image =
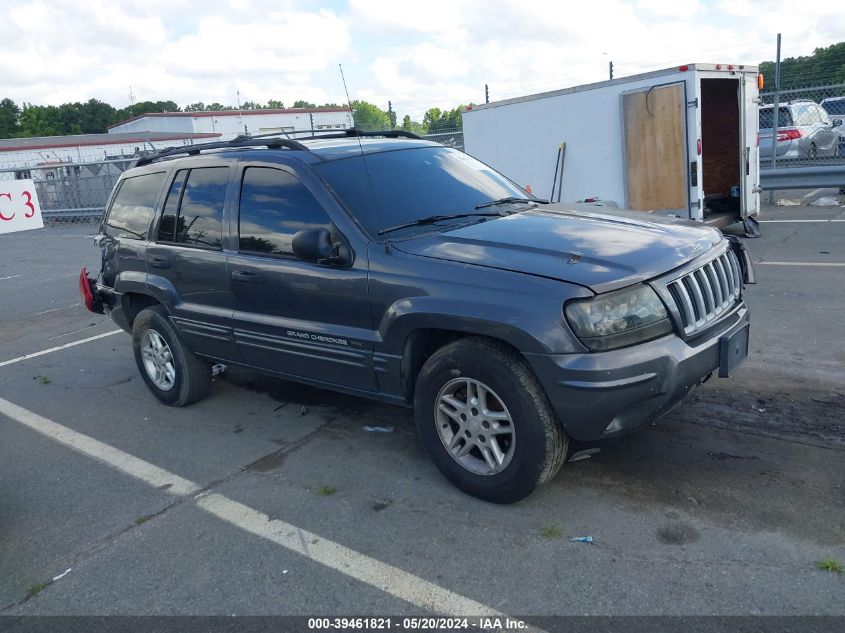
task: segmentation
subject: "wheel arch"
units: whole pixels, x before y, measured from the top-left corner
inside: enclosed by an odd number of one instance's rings
[[[409,332],[406,337],[402,346],[401,367],[400,371],[402,392],[408,402],[413,402],[418,374],[428,358],[441,348],[455,341],[466,338],[479,338],[493,341],[507,348],[521,358],[525,359],[520,350],[513,342],[489,332],[481,332],[470,329],[457,329],[446,327],[420,327]],[[533,372],[526,360],[526,366]]]

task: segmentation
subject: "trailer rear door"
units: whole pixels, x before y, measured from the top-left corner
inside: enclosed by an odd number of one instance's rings
[[[757,100],[758,94],[757,75],[747,73],[741,78],[740,95],[741,148],[741,214],[743,218],[759,214],[759,192],[757,188],[759,183],[759,142],[758,138],[759,124],[759,118]]]
[[[679,211],[683,217],[689,217],[689,189],[687,179],[686,91],[684,82],[680,82],[635,90],[621,94],[624,135],[626,190],[626,208],[647,211]]]

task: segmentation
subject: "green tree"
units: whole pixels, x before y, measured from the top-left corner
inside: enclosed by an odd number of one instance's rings
[[[292,107],[295,108],[315,108],[318,107],[314,104],[304,100],[296,100]]]
[[[200,112],[206,109],[204,102],[196,102],[185,106],[184,111],[187,112]]]
[[[21,113],[20,109],[15,102],[8,98],[0,99],[0,138],[10,138],[16,136],[19,131],[19,118]]]
[[[62,128],[61,112],[57,106],[36,106],[25,103],[21,112],[19,122],[19,135],[24,137],[43,136],[63,135]]]
[[[80,104],[79,111],[79,123],[83,133],[103,133],[107,132],[108,126],[115,122],[116,111],[114,107],[107,103],[92,98],[84,104]]]
[[[262,109],[262,105],[257,102],[253,101],[246,101],[241,104],[241,110],[253,110]]]
[[[390,121],[387,113],[371,103],[364,101],[360,101],[356,100],[351,103],[353,114],[354,124],[356,128],[364,130],[382,130],[388,128]]]
[[[441,121],[443,113],[439,108],[433,107],[425,112],[422,123],[425,129],[429,133],[434,133],[441,125]]]
[[[271,99],[267,102],[266,107],[268,109],[284,109],[285,107],[283,102],[275,99]]]
[[[841,42],[828,47],[816,48],[812,55],[783,59],[781,63],[781,89],[810,86],[820,86],[834,84],[845,83],[845,42]],[[760,62],[760,72],[765,76],[765,83],[764,90],[771,91],[775,89],[775,63],[771,61]]]

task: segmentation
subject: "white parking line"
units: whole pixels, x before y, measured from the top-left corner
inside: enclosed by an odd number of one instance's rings
[[[794,219],[772,220],[760,220],[759,223],[814,223],[841,222],[845,222],[845,219],[834,219],[829,218],[825,219]]]
[[[83,344],[95,340],[107,337],[123,331],[118,329],[69,343],[26,355],[0,362],[0,367],[2,367],[47,354],[71,347]]]
[[[840,267],[845,267],[845,263],[827,262],[790,262],[768,261],[761,261],[756,264],[765,265],[792,266]]]
[[[279,520],[271,520],[267,515],[218,494],[211,494],[199,498],[198,505],[215,516],[237,527],[275,543],[283,547],[424,609],[437,613],[458,616],[487,615],[505,617],[490,608],[388,564],[379,561],[315,534]]]
[[[300,555],[419,607],[440,614],[459,616],[481,615],[504,618],[504,615],[489,607],[409,573],[281,520],[271,519],[265,514],[219,494],[202,493],[197,496],[197,505],[214,516],[245,531],[270,541]],[[0,397],[0,413],[45,436],[146,483],[176,496],[190,496],[200,491],[199,485],[104,443],[34,413]]]
[[[201,489],[198,485],[84,434],[75,431],[36,414],[4,399],[0,398],[0,413],[20,423],[45,436],[147,483],[154,487],[165,489],[168,493],[178,496],[189,495]]]
[[[0,277],[0,281],[21,277],[21,275],[10,275],[12,276]]]

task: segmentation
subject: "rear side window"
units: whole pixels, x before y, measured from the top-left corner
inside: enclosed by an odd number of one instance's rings
[[[111,207],[106,224],[105,232],[113,237],[145,240],[148,236],[148,229],[157,197],[166,175],[162,172],[127,178],[122,181]]]
[[[320,204],[300,181],[290,173],[272,168],[250,167],[245,170],[242,183],[239,220],[239,251],[286,256],[292,256],[292,238],[298,231],[319,228],[331,229],[331,221]]]
[[[223,211],[230,170],[226,167],[215,167],[178,171],[168,193],[159,227],[158,240],[212,248],[222,248],[222,231]]]
[[[773,128],[773,108],[759,110],[759,129],[769,129]],[[779,128],[787,127],[791,127],[793,124],[792,116],[788,108],[783,107],[779,108],[778,125]]]
[[[845,99],[837,99],[839,100],[826,101],[822,105],[831,118],[842,118],[842,115],[845,115]]]

